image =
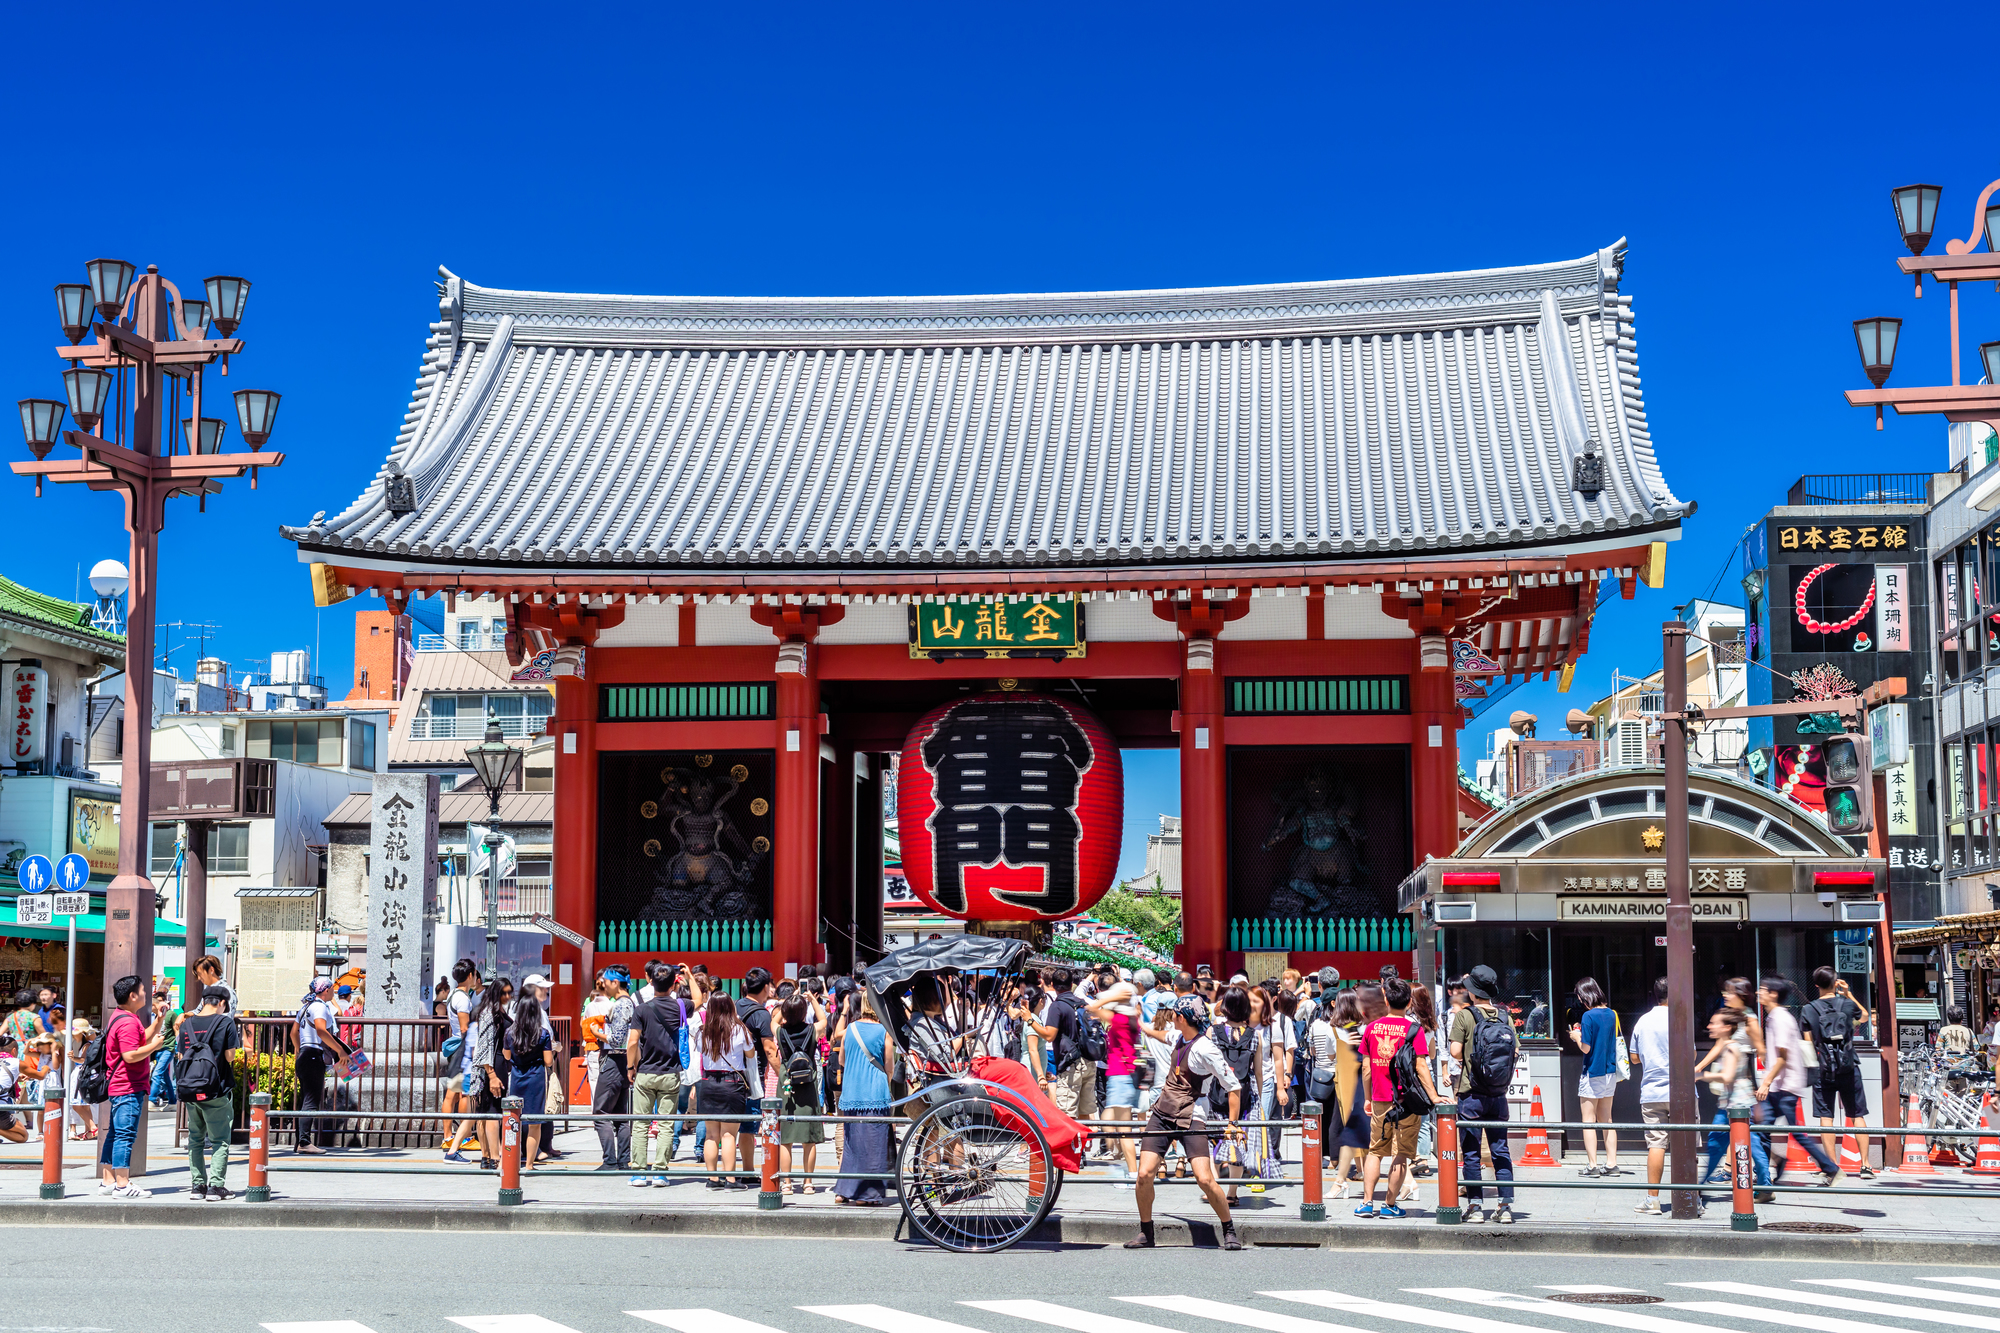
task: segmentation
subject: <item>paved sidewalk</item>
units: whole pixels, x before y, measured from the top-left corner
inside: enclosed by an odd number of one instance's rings
[[[840,1234],[895,1234],[900,1209],[835,1206],[826,1181],[815,1196],[786,1192],[782,1221],[758,1208],[758,1189],[710,1191],[685,1137],[666,1187],[632,1187],[627,1170],[595,1171],[601,1157],[594,1132],[581,1127],[556,1138],[568,1158],[522,1175],[527,1210],[653,1219],[680,1218],[670,1229],[795,1229],[816,1216]],[[1355,1198],[1340,1199],[1330,1179],[1325,1194],[1328,1223],[1298,1224],[1300,1187],[1271,1183],[1261,1195],[1244,1187],[1236,1211],[1241,1222],[1295,1235],[1299,1226],[1335,1227],[1345,1236],[1363,1228],[1372,1233],[1495,1233],[1525,1230],[1604,1233],[1633,1239],[1730,1232],[1728,1200],[1711,1203],[1701,1219],[1689,1223],[1635,1214],[1642,1189],[1520,1188],[1516,1202],[1517,1227],[1443,1228],[1434,1223],[1435,1177],[1421,1181],[1407,1220],[1354,1219]],[[353,1150],[304,1158],[282,1149],[270,1158],[274,1200],[332,1215],[333,1224],[383,1225],[367,1215],[385,1210],[405,1217],[412,1207],[448,1210],[452,1215],[522,1212],[497,1207],[498,1173],[444,1163],[438,1150]],[[1930,1175],[1879,1174],[1871,1183],[1848,1179],[1861,1193],[1780,1194],[1778,1203],[1758,1205],[1759,1223],[1831,1223],[1857,1227],[1870,1239],[1943,1242],[2000,1235],[2000,1180],[1941,1170]],[[1089,1223],[1094,1231],[1127,1225],[1135,1215],[1133,1193],[1108,1168],[1094,1163],[1064,1183],[1055,1212],[1072,1228]],[[188,1170],[185,1155],[171,1152],[172,1120],[152,1119],[149,1170],[137,1180],[153,1199],[123,1206],[131,1210],[186,1201]],[[40,1144],[5,1145],[0,1158],[0,1202],[38,1199]],[[114,1206],[94,1193],[94,1145],[70,1144],[65,1208]],[[1192,1184],[1172,1180],[1162,1185],[1159,1212],[1199,1225],[1211,1216]],[[1577,1164],[1519,1172],[1520,1181],[1578,1182]],[[240,1192],[247,1176],[247,1149],[233,1149],[228,1185]],[[1643,1181],[1643,1158],[1625,1162],[1639,1174],[1617,1178],[1622,1185]],[[1938,1190],[1978,1189],[1978,1198],[1934,1197]],[[819,1167],[832,1166],[831,1145],[821,1145]]]

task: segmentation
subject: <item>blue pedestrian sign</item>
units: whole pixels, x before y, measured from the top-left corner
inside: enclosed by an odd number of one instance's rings
[[[80,854],[72,852],[63,856],[56,864],[54,873],[56,887],[63,892],[72,893],[84,891],[90,878],[90,869],[86,858]]]
[[[54,870],[48,858],[39,854],[35,854],[26,858],[20,865],[17,878],[22,894],[39,894],[50,890],[54,879]]]

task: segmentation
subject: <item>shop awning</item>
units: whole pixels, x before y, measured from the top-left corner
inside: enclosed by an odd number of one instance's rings
[[[1939,916],[1933,924],[1914,929],[1899,931],[1893,937],[1897,947],[1923,947],[1941,944],[1978,942],[1991,943],[2000,940],[2000,910],[1981,913]]]
[[[68,921],[50,925],[26,925],[18,923],[15,905],[10,901],[0,904],[0,937],[36,939],[62,942],[68,939]],[[75,918],[78,943],[102,944],[104,940],[105,918],[101,912]],[[160,921],[155,924],[154,943],[183,947],[186,941],[185,930],[179,923]],[[215,948],[220,942],[210,935],[206,947]]]

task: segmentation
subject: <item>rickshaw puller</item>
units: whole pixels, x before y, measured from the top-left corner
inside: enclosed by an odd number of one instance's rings
[[[1152,1214],[1155,1181],[1170,1146],[1179,1141],[1192,1166],[1196,1183],[1220,1221],[1222,1249],[1242,1250],[1226,1197],[1216,1178],[1203,1111],[1213,1084],[1227,1093],[1228,1115],[1227,1136],[1234,1140],[1241,1137],[1242,1084],[1207,1032],[1207,1006],[1199,997],[1190,995],[1180,998],[1171,1009],[1161,1011],[1162,1018],[1170,1013],[1180,1036],[1159,1096],[1153,1106],[1141,1140],[1135,1193],[1139,1215],[1139,1234],[1124,1244],[1127,1249],[1150,1248],[1156,1244]],[[1163,1026],[1150,1029],[1158,1040],[1171,1035]]]

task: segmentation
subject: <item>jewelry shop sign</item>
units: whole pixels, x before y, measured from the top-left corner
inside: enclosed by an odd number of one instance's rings
[[[1557,919],[1564,922],[1641,923],[1664,922],[1668,900],[1665,895],[1563,896],[1557,900]],[[1747,897],[1717,896],[1694,897],[1691,904],[1694,922],[1743,922],[1748,920]]]
[[[909,608],[909,645],[912,658],[1083,658],[1086,648],[1082,610],[1074,598],[1023,598],[1017,601],[967,602],[924,601]]]

